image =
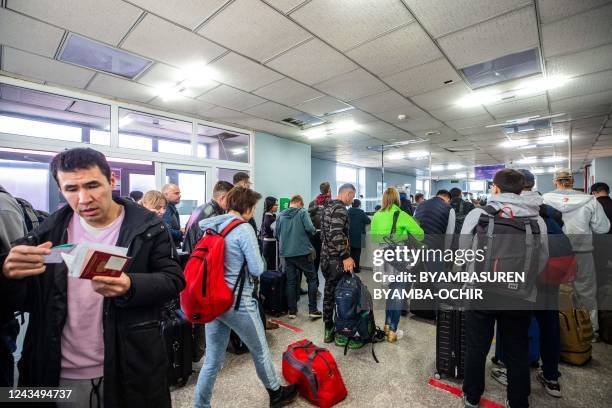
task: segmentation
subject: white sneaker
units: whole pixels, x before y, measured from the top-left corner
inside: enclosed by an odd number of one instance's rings
[[[547,393],[553,397],[557,398],[561,398],[562,396],[560,389],[560,385],[558,381],[550,381],[545,378],[542,370],[538,370],[537,375],[537,379],[542,385],[545,389]]]
[[[506,368],[493,368],[490,373],[491,377],[501,384],[505,386],[509,385],[508,384],[507,376],[507,372]]]
[[[288,314],[288,318],[292,320],[297,318],[297,315],[295,314]]]

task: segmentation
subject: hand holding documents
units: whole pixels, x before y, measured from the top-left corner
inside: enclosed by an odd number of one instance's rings
[[[127,255],[127,248],[91,243],[85,243],[74,246],[69,252],[60,252],[61,257],[68,267],[68,276],[84,279],[91,279],[95,276],[103,276],[118,277],[124,272],[130,259]]]

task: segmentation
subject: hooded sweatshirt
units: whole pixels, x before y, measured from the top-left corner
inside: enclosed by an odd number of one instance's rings
[[[290,207],[281,212],[276,222],[275,236],[280,241],[280,257],[292,257],[308,255],[313,250],[308,234],[315,234],[315,228],[307,212],[304,208]]]
[[[574,190],[563,190],[559,189],[543,195],[543,201],[563,213],[564,231],[568,236],[572,244],[573,250],[577,252],[589,252],[593,250],[592,233],[603,234],[608,232],[610,228],[610,223],[603,209],[594,196],[585,194]]]
[[[234,288],[243,264],[246,263],[250,275],[257,277],[263,273],[264,269],[264,263],[259,251],[259,247],[255,232],[251,226],[246,222],[234,228],[225,238],[224,267],[225,265],[225,280],[230,288]],[[211,229],[220,233],[233,219],[243,219],[236,215],[228,213],[199,221],[200,228],[204,231]],[[253,284],[251,279],[246,279],[243,291],[243,296],[250,296],[253,291]]]

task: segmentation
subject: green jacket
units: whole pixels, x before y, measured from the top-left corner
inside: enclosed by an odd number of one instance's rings
[[[422,241],[424,237],[424,232],[415,219],[404,211],[402,211],[400,207],[394,204],[392,207],[384,211],[382,210],[377,211],[372,218],[371,229],[372,240],[375,242],[381,242],[383,237],[389,236],[392,228],[394,214],[397,210],[399,214],[396,226],[396,230],[395,234],[396,242],[399,241],[405,240],[409,234],[419,241]]]

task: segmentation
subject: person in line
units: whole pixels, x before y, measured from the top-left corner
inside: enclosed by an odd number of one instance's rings
[[[596,197],[598,203],[602,206],[607,217],[611,225],[611,227],[607,234],[598,234],[593,237],[594,251],[593,250],[597,276],[597,288],[601,288],[612,283],[612,274],[610,273],[612,261],[612,252],[608,249],[612,247],[612,200],[609,195],[609,188],[608,184],[601,182],[597,182],[592,185],[590,189],[591,194]],[[600,307],[602,310],[606,307]],[[605,300],[605,296],[602,300]]]
[[[135,202],[138,204],[141,204],[141,201],[144,195],[142,191],[134,190],[129,193],[129,198],[130,198]]]
[[[311,237],[311,241],[316,253],[316,257],[314,263],[315,270],[318,274],[320,264],[322,243],[321,240],[321,218],[323,206],[332,199],[331,192],[331,187],[329,182],[322,182],[320,185],[320,193],[313,201],[309,203],[308,210],[312,222],[316,230],[315,234]]]
[[[408,195],[404,192],[403,191],[399,193],[400,195],[400,208],[405,212],[411,216],[415,215],[414,214],[414,210],[412,201],[408,198]]]
[[[314,320],[322,317],[322,313],[317,308],[318,275],[314,268],[313,257],[314,249],[311,244],[309,236],[315,233],[315,229],[305,209],[303,199],[299,194],[291,198],[289,207],[281,212],[276,223],[275,234],[279,242],[281,256],[287,278],[287,284],[286,288],[288,308],[288,316],[291,320],[297,317],[297,303],[300,292],[300,284],[302,273],[306,276],[308,292],[309,317]]]
[[[322,243],[321,258],[321,268],[325,281],[323,303],[324,337],[324,343],[330,343],[335,340],[337,345],[344,346],[348,343],[348,338],[334,334],[334,326],[333,313],[335,306],[335,289],[344,272],[353,272],[355,264],[350,255],[350,249],[348,241],[348,216],[346,207],[352,203],[356,193],[355,187],[348,183],[340,186],[336,199],[330,200],[323,206],[321,218],[321,239]],[[349,343],[349,347],[356,349],[364,345],[352,339]]]
[[[224,214],[227,208],[226,203],[226,197],[228,192],[233,188],[232,184],[226,181],[218,181],[213,188],[213,198],[208,202],[196,208],[192,213],[187,223],[182,250],[187,253],[191,253],[200,239],[201,239],[205,232],[199,228],[199,222],[205,219],[215,216]]]
[[[179,213],[176,206],[181,201],[181,193],[179,187],[175,184],[170,183],[164,185],[162,188],[162,192],[167,201],[166,209],[163,218],[164,222],[168,225],[170,233],[176,248],[180,248],[180,244],[183,239],[183,235],[184,231],[181,227]]]
[[[269,393],[271,407],[280,407],[293,400],[297,393],[296,385],[282,386],[275,371],[256,301],[253,297],[253,285],[251,277],[259,277],[264,271],[264,263],[259,251],[257,238],[252,228],[245,223],[234,228],[225,238],[225,281],[231,289],[235,286],[242,268],[245,263],[249,277],[245,282],[238,310],[235,310],[233,306],[214,320],[205,325],[206,349],[204,364],[199,374],[194,397],[194,408],[210,407],[214,384],[218,373],[222,367],[231,330],[233,330],[247,346],[253,359],[258,377]],[[200,228],[204,230],[210,229],[220,232],[235,219],[247,221],[253,217],[257,201],[261,198],[260,194],[250,189],[242,187],[234,187],[226,196],[228,213],[200,221]]]
[[[349,235],[350,254],[355,262],[354,273],[360,273],[360,257],[363,244],[362,240],[366,232],[366,225],[370,224],[371,220],[361,208],[361,201],[358,199],[354,199],[351,208],[348,209]]]
[[[0,286],[10,285],[14,298],[11,309],[29,312],[29,325],[19,366],[19,387],[56,387],[73,389],[75,400],[58,406],[85,406],[128,407],[145,405],[149,407],[171,407],[171,399],[166,377],[168,361],[165,346],[159,332],[162,305],[178,296],[185,283],[167,227],[158,216],[129,200],[111,198],[116,181],[103,154],[90,148],[77,148],[60,152],[51,162],[51,172],[68,205],[52,214],[39,228],[18,241],[6,256],[1,257],[2,271]],[[62,244],[82,244],[86,242],[126,247],[130,258],[126,271],[118,277],[95,276],[91,281],[70,276],[64,263],[45,263],[43,256],[51,254],[50,247]]]
[[[143,207],[155,213],[160,217],[164,218],[163,217],[166,211],[167,203],[166,199],[163,193],[159,191],[155,190],[150,190],[143,195],[141,202]]]
[[[500,296],[498,300],[500,303],[520,302],[523,307],[517,308],[522,310],[487,310],[473,309],[465,311],[466,351],[465,360],[465,376],[463,384],[464,404],[465,408],[476,408],[485,389],[485,364],[492,342],[496,321],[499,326],[501,335],[499,340],[504,350],[507,372],[507,404],[513,408],[524,408],[529,406],[528,399],[530,392],[530,376],[528,356],[528,330],[532,317],[532,311],[520,299],[506,299]],[[497,172],[493,178],[492,195],[488,205],[507,218],[518,217],[528,217],[537,220],[541,245],[538,260],[538,274],[544,267],[548,258],[548,245],[546,224],[539,214],[539,205],[521,195],[524,184],[524,177],[519,171],[512,169],[504,169]],[[484,209],[475,208],[464,219],[459,242],[459,249],[467,250],[472,247],[475,230],[482,214],[487,214]]]
[[[420,204],[415,212],[414,217],[419,223],[423,230],[426,236],[425,243],[431,248],[444,249],[450,247],[450,240],[452,240],[455,228],[455,211],[450,206],[451,194],[446,190],[439,190],[433,198],[426,200]],[[443,269],[438,268],[430,270],[439,271]]]
[[[414,197],[414,201],[412,202],[412,206],[413,214],[421,203],[425,201],[424,194],[422,193],[417,193]]]
[[[576,278],[572,284],[580,302],[589,310],[594,334],[594,340],[597,341],[599,326],[598,321],[597,292],[596,273],[593,255],[593,234],[607,234],[610,229],[610,223],[602,206],[598,202],[595,197],[573,189],[574,181],[573,175],[569,169],[559,169],[554,174],[554,182],[556,189],[543,195],[544,203],[549,205],[562,212],[565,226],[565,232],[569,238],[576,256],[577,268]]]
[[[236,188],[236,186],[245,188],[249,189],[252,187],[252,183],[250,181],[250,177],[248,173],[244,172],[236,172],[233,177],[233,184]],[[258,230],[257,225],[255,220],[251,217],[248,222],[252,226],[257,236]]]
[[[13,293],[10,286],[2,284],[0,287],[0,387],[12,387],[14,382],[14,369],[15,363],[13,354],[17,348],[16,340],[20,330],[20,326],[13,312],[9,307]],[[23,213],[19,204],[11,194],[0,185],[0,257],[5,256],[10,250],[12,242],[22,237],[27,233]]]
[[[456,222],[455,234],[460,234],[463,224],[465,218],[475,207],[471,202],[464,200],[462,192],[460,188],[455,187],[450,190],[451,197],[450,206],[454,209]]]
[[[276,260],[277,262],[277,242],[274,231],[278,208],[278,202],[277,198],[270,196],[264,200],[264,213],[262,216],[262,222],[260,232],[260,242],[267,270],[277,270]]]
[[[372,239],[377,243],[383,243],[383,239],[392,235],[394,220],[396,217],[395,226],[395,230],[393,234],[393,241],[397,243],[404,242],[409,239],[409,235],[418,241],[424,240],[424,232],[414,218],[403,211],[399,208],[400,200],[398,191],[393,187],[388,187],[383,194],[381,209],[375,213],[372,220],[371,231]],[[393,343],[397,341],[397,331],[403,306],[403,300],[388,298],[386,304],[384,329],[387,341]],[[404,283],[392,283],[390,289],[403,289]]]

